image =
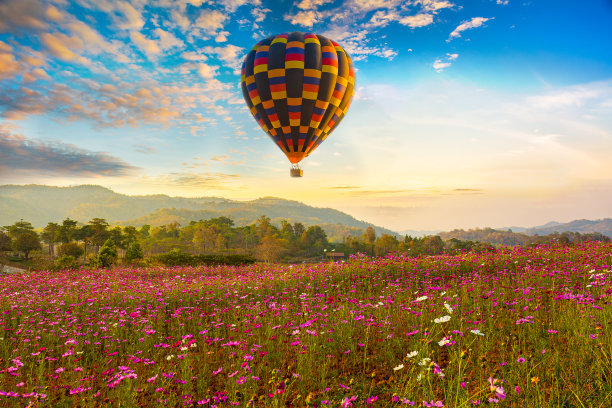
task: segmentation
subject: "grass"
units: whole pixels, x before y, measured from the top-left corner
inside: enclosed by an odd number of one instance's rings
[[[144,406],[368,407],[423,406],[469,407],[474,405],[578,407],[612,407],[612,352],[610,296],[612,292],[612,244],[589,243],[580,246],[501,250],[494,253],[412,258],[400,255],[378,258],[354,257],[347,262],[301,266],[255,265],[244,267],[214,267],[89,270],[34,273],[0,277],[0,308],[3,312],[0,333],[0,401],[1,406],[59,407]]]

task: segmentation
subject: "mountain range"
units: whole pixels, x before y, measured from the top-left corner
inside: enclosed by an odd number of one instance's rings
[[[379,235],[383,233],[398,235],[394,231],[362,221],[335,209],[312,207],[299,202],[271,197],[265,197],[250,201],[237,201],[215,197],[186,198],[163,195],[130,196],[117,193],[104,187],[93,185],[84,185],[69,187],[58,187],[39,185],[2,185],[0,189],[0,225],[9,225],[21,219],[31,222],[37,228],[43,227],[49,222],[60,222],[67,217],[85,223],[94,218],[103,218],[113,225],[132,225],[138,227],[145,224],[156,226],[177,222],[183,226],[193,221],[223,216],[230,217],[237,226],[253,224],[262,214],[268,216],[274,224],[278,225],[282,219],[291,222],[300,222],[307,226],[318,225],[330,227],[340,225],[354,228],[346,230],[353,234],[372,226]]]
[[[271,197],[265,197],[249,201],[238,201],[217,197],[200,197],[196,198],[172,197],[165,195],[130,196],[117,193],[105,187],[94,185],[83,185],[68,187],[59,187],[40,185],[0,185],[0,226],[9,225],[21,219],[31,222],[36,228],[41,228],[51,221],[60,222],[67,217],[85,223],[94,218],[105,218],[110,224],[140,226],[146,223],[155,226],[178,222],[181,226],[197,220],[225,216],[232,218],[237,226],[252,224],[260,215],[267,215],[277,226],[282,219],[291,222],[300,222],[306,225],[322,225],[324,229],[338,231],[338,226],[346,226],[352,235],[371,226],[380,234],[421,236],[439,234],[441,230],[407,230],[396,232],[355,218],[348,214],[334,209],[314,207],[295,201]],[[501,231],[509,231],[531,235],[545,235],[555,232],[571,231],[583,233],[596,232],[612,237],[612,217],[598,220],[575,220],[567,223],[551,222],[535,227],[514,227],[495,228]]]

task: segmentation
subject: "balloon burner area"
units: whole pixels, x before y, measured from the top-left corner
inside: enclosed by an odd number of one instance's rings
[[[298,164],[293,164],[290,169],[290,176],[293,177],[301,177],[303,176],[303,172],[301,168],[300,168]]]

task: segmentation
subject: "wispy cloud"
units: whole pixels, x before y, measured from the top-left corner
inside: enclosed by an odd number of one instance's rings
[[[233,189],[229,184],[240,177],[238,174],[232,174],[209,172],[204,173],[194,172],[176,172],[161,176],[158,179],[159,182],[166,183],[183,187],[190,187],[207,188],[219,190],[229,190]]]
[[[5,128],[0,127],[0,178],[16,172],[22,175],[38,175],[42,174],[64,176],[92,177],[111,176],[125,176],[137,169],[118,158],[103,152],[95,152],[80,148],[74,145],[60,142],[51,142],[27,138],[21,135],[12,133]]]
[[[449,38],[445,41],[449,42],[455,38],[461,37],[461,33],[467,30],[480,27],[486,22],[495,18],[493,17],[489,18],[481,17],[475,17],[470,20],[462,23],[458,26],[450,33]]]

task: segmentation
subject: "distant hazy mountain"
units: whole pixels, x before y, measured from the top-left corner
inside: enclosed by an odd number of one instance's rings
[[[566,223],[562,223],[552,222],[539,226],[525,229],[523,233],[531,235],[545,235],[556,232],[560,233],[566,231],[584,233],[598,232],[607,236],[612,237],[612,218],[604,218],[606,219],[594,220],[585,220],[587,219],[576,220]]]
[[[176,221],[183,225],[193,221],[222,216],[231,217],[238,226],[251,224],[261,215],[269,216],[276,225],[283,219],[308,225],[338,224],[364,229],[371,225],[340,211],[329,208],[312,207],[296,201],[267,197],[245,202],[213,197],[187,198],[162,195],[130,196],[116,193],[109,189],[94,185],[84,185],[72,187],[57,187],[38,185],[0,185],[0,226],[9,225],[21,219],[31,222],[36,227],[42,227],[51,221],[59,222],[67,217],[84,223],[95,217],[103,218],[112,223],[139,226],[144,224],[161,225]],[[397,234],[390,230],[372,225],[378,233]]]
[[[438,230],[401,230],[403,231],[399,231],[399,233],[402,237],[407,235],[413,237],[421,237],[431,235],[436,235],[442,231]]]

